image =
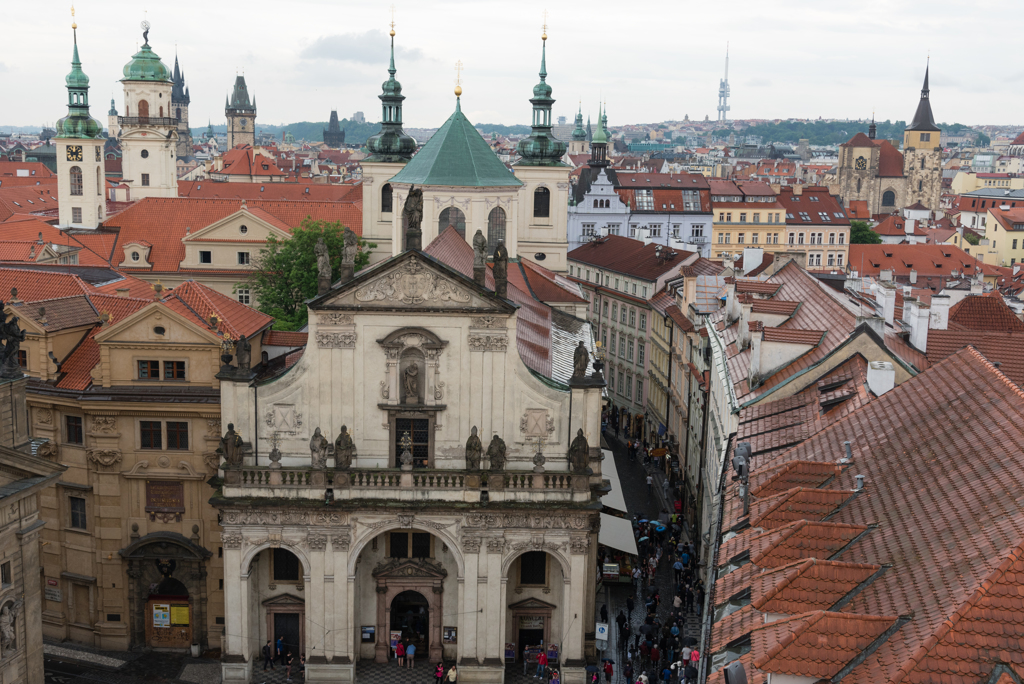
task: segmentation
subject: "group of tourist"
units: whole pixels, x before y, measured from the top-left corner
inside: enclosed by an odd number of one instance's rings
[[[292,682],[292,675],[293,669],[304,678],[305,666],[305,653],[301,654],[297,663],[289,648],[285,646],[283,638],[279,636],[275,644],[269,638],[262,649],[263,661],[263,670],[276,669],[275,661],[286,669],[286,682]]]

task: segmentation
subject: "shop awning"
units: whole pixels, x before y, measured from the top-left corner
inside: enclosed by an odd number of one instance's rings
[[[602,476],[608,479],[610,484],[610,491],[601,497],[601,501],[602,505],[621,512],[628,512],[625,502],[620,481],[617,472],[614,456],[610,450],[602,449],[602,453],[604,457],[601,463]]]
[[[601,513],[600,520],[599,543],[635,556],[638,552],[632,527],[628,520]]]

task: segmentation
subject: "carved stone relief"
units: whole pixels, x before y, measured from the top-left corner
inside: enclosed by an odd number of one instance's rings
[[[520,431],[528,437],[545,437],[553,433],[555,429],[554,420],[550,413],[547,409],[527,409],[520,421]]]
[[[95,416],[93,419],[93,424],[92,428],[94,433],[109,434],[115,433],[117,428],[117,421],[116,417],[110,416]]]
[[[90,449],[86,451],[87,459],[97,464],[105,467],[109,467],[121,462],[122,458],[121,452],[116,449],[107,450],[95,449]]]
[[[327,312],[317,313],[317,319],[321,325],[350,325],[354,323],[354,315],[347,313]]]
[[[473,318],[470,327],[474,328],[491,329],[505,329],[507,325],[507,319],[500,317],[487,315]]]
[[[319,348],[330,348],[351,349],[355,347],[357,337],[356,332],[320,332],[316,333],[316,339]]]
[[[264,418],[266,425],[274,430],[286,433],[296,434],[302,427],[303,423],[301,414],[296,411],[295,405],[275,404],[266,411]]]
[[[393,304],[409,306],[418,306],[427,303],[449,303],[465,304],[471,301],[469,293],[459,286],[439,276],[426,268],[421,261],[415,258],[411,258],[397,268],[355,292],[355,297],[358,301],[365,302],[381,301]]]
[[[482,351],[480,352],[493,351],[502,352],[506,351],[508,344],[508,337],[503,335],[487,335],[471,334],[468,338],[467,343],[471,351]]]

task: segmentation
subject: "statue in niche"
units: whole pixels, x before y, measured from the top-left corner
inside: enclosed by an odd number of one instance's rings
[[[343,425],[339,434],[335,442],[335,450],[336,468],[342,470],[346,470],[350,468],[353,456],[355,452],[355,445],[351,435],[347,430],[347,426]]]
[[[465,456],[466,468],[469,470],[477,470],[480,468],[483,449],[482,441],[479,439],[477,426],[473,426],[470,437],[468,439],[465,446]]]
[[[479,228],[472,238],[472,245],[474,253],[473,269],[479,269],[485,268],[487,255],[486,254],[487,240]]]
[[[406,368],[403,374],[404,404],[419,404],[419,385],[418,374],[419,372],[417,363],[413,360]]]
[[[229,423],[227,431],[220,441],[220,448],[227,464],[233,466],[241,465],[242,459],[242,438],[235,432],[233,423]]]
[[[17,649],[16,640],[15,620],[16,614],[13,605],[9,604],[4,606],[0,612],[0,655],[6,656],[6,654]]]
[[[589,445],[587,440],[584,435],[583,430],[579,429],[568,450],[568,459],[570,468],[573,473],[579,475],[586,475],[589,468]]]
[[[494,435],[487,449],[487,455],[489,462],[489,470],[494,471],[500,471],[504,469],[506,462],[506,445],[502,439],[498,436]]]
[[[311,452],[312,467],[321,470],[326,468],[326,463],[328,456],[328,440],[323,436],[319,427],[317,427],[311,439],[309,444]]]
[[[589,362],[589,353],[584,343],[581,339],[574,351],[573,362],[573,370],[572,379],[581,379],[585,378]]]

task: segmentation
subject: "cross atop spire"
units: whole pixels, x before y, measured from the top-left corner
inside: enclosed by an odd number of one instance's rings
[[[458,99],[462,95],[461,81],[461,73],[463,69],[463,64],[460,59],[455,64],[456,75],[455,82],[455,94]]]

